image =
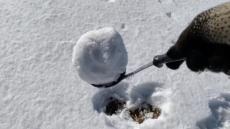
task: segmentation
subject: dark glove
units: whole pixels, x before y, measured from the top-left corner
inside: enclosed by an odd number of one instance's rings
[[[230,2],[223,4],[208,10],[198,15],[187,28],[183,31],[175,45],[168,50],[166,55],[170,58],[177,61],[166,63],[167,67],[174,69],[178,69],[183,62],[185,61],[188,67],[193,71],[202,71],[206,69],[216,72],[224,72],[229,75],[230,66]],[[178,60],[182,58],[186,60]]]

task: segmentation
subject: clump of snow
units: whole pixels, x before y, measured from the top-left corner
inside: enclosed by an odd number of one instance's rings
[[[118,79],[121,74],[125,72],[128,58],[126,49],[121,36],[114,28],[110,27],[105,27],[107,28],[103,28],[96,30],[90,31],[82,35],[76,44],[74,48],[73,56],[72,60],[74,65],[76,68],[81,79],[91,84],[102,84],[112,82]]]

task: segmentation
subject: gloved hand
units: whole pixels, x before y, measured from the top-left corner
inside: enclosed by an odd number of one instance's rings
[[[193,71],[202,71],[206,69],[216,72],[223,72],[230,75],[230,2],[227,3],[223,4],[210,9],[198,15],[191,23],[181,34],[178,40],[175,45],[170,48],[167,52],[166,55],[173,60],[175,60],[174,62],[166,63],[167,67],[174,69],[178,69],[181,64],[185,61],[188,67]],[[179,59],[185,59],[183,60],[176,61]]]

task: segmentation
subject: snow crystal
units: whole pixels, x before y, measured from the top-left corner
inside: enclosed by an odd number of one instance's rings
[[[110,27],[105,27],[107,28],[103,28],[96,30],[90,31],[82,35],[76,44],[74,48],[73,56],[72,60],[74,65],[76,68],[81,79],[91,84],[102,84],[111,82],[117,80],[120,75],[121,74],[125,72],[128,58],[126,49],[121,36],[114,28]]]

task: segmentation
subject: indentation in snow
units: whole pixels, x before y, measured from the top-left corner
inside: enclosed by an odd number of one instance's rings
[[[121,83],[114,87],[108,88],[103,89],[99,91],[99,92],[94,95],[92,100],[94,109],[98,112],[100,113],[105,111],[106,109],[107,104],[111,101],[111,98],[115,98],[121,101],[127,101],[128,99],[128,94],[127,92],[128,84],[124,83]]]
[[[107,100],[108,104],[107,102],[104,112],[106,112],[104,113],[111,116],[112,115],[120,113],[125,107],[126,102],[123,100],[118,98],[112,97],[111,97]]]
[[[149,82],[150,83],[145,83],[138,86],[132,88],[130,92],[130,102],[128,103],[133,104],[137,104],[137,105],[143,102],[146,102],[151,103],[156,105],[160,104],[155,101],[157,100],[153,98],[155,97],[153,96],[157,90],[158,89],[162,86],[162,84]],[[159,98],[158,100],[160,100]]]
[[[132,119],[140,124],[144,122],[145,120],[150,119],[157,119],[161,114],[161,109],[156,106],[152,105],[148,103],[142,103],[136,106],[137,107],[129,108],[128,110],[129,114]]]
[[[121,126],[127,127],[138,124],[145,124],[145,121],[148,120],[159,121],[163,121],[169,112],[169,107],[168,90],[162,88],[162,84],[150,82],[146,83],[136,86],[129,87],[127,83],[122,83],[114,87],[109,88],[100,90],[97,94],[94,95],[92,100],[94,109],[99,113],[103,113],[103,112],[108,115],[108,116],[104,118],[107,124],[116,128],[121,128]],[[142,113],[141,117],[138,117],[141,119],[136,119],[132,116],[135,111],[140,111],[140,114]],[[152,115],[149,118],[148,115]],[[112,108],[110,109],[107,108]]]
[[[211,112],[210,116],[198,122],[197,124],[200,128],[201,129],[229,129],[230,127],[230,94],[228,93],[223,93],[225,94],[221,94],[220,97],[218,97],[214,99],[209,102],[209,105]]]

